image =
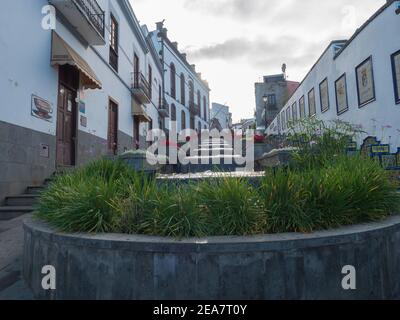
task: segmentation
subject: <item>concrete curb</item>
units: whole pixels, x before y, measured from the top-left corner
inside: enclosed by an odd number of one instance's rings
[[[382,222],[345,227],[340,229],[309,234],[284,234],[247,237],[220,237],[178,240],[166,238],[133,235],[107,234],[98,235],[57,233],[45,223],[28,218],[24,224],[25,235],[24,276],[37,298],[48,299],[259,299],[379,299],[400,297],[400,216],[393,216]],[[57,290],[48,292],[41,288],[41,267],[51,264],[57,269]],[[347,265],[355,266],[357,273],[357,290],[346,291],[342,287],[342,268]]]

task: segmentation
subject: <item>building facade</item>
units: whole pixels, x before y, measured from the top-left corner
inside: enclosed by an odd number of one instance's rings
[[[229,107],[218,103],[212,103],[211,115],[211,119],[217,119],[222,129],[230,129],[232,126],[232,114]]]
[[[164,95],[165,103],[169,108],[169,117],[167,121],[166,129],[170,129],[170,122],[176,122],[178,132],[185,129],[193,129],[198,131],[202,129],[208,129],[210,122],[210,89],[208,83],[201,78],[201,74],[196,71],[196,66],[191,64],[187,61],[186,54],[180,52],[178,48],[178,43],[172,42],[168,37],[168,33],[166,28],[164,28],[163,23],[158,23],[156,29],[150,33],[153,44],[159,54],[165,71],[164,78]]]
[[[149,129],[159,127],[162,111],[162,67],[156,49],[138,22],[128,0],[71,0],[37,0],[33,1],[15,0],[2,1],[0,16],[0,92],[3,102],[0,107],[0,203],[7,196],[19,194],[29,185],[39,185],[58,168],[82,165],[102,155],[121,153],[128,150],[146,146],[146,134]]]
[[[281,110],[289,98],[297,88],[299,84],[298,82],[290,81],[286,79],[284,74],[280,74],[276,75],[263,76],[263,82],[255,83],[255,91],[256,111],[257,127],[267,128],[268,126]]]
[[[350,123],[365,132],[359,138],[359,145],[369,136],[377,138],[382,143],[390,145],[395,152],[400,145],[400,15],[396,12],[400,6],[400,1],[389,1],[381,8],[362,26],[356,32],[349,41],[335,41],[331,43],[306,76],[300,85],[268,128],[267,133],[273,135],[288,133],[289,129],[288,121],[306,117],[315,117],[324,121],[328,121],[338,119]]]

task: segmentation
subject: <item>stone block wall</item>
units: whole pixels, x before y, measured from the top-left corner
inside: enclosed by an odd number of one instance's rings
[[[24,192],[27,186],[32,185],[41,185],[43,181],[54,173],[55,169],[56,145],[56,138],[54,136],[0,121],[0,203],[3,202],[6,196],[18,195]],[[48,156],[42,154],[44,146],[48,147]]]

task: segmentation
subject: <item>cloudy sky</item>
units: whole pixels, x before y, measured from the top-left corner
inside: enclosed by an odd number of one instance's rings
[[[187,52],[189,61],[197,65],[197,69],[210,84],[211,90],[211,101],[228,104],[233,112],[234,121],[253,116],[255,107],[254,83],[260,81],[263,75],[280,73],[282,62],[288,65],[287,73],[290,80],[301,81],[331,40],[349,38],[359,26],[384,4],[386,0],[338,0],[332,1],[310,0],[130,0],[133,8],[141,24],[147,24],[151,31],[155,26],[155,22],[165,19],[170,39],[179,43],[179,47],[182,52]]]

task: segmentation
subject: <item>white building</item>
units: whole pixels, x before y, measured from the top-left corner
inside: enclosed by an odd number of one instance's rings
[[[171,41],[168,37],[167,30],[162,23],[157,23],[157,29],[150,33],[154,46],[160,54],[160,58],[164,65],[165,73],[165,86],[164,90],[166,103],[170,109],[169,116],[169,120],[177,123],[177,128],[178,132],[184,129],[193,129],[200,130],[209,128],[210,116],[210,96],[209,98],[210,89],[208,83],[201,78],[201,74],[196,72],[196,67],[188,62],[186,58],[186,54],[182,53],[178,50],[178,44]],[[168,125],[166,129],[171,129]]]
[[[230,109],[229,106],[227,106],[217,103],[212,103],[211,115],[211,119],[215,119],[214,118],[218,120],[223,130],[224,129],[228,129],[232,127],[232,113],[230,113]]]
[[[251,118],[249,119],[243,119],[238,123],[232,125],[232,129],[235,130],[239,131],[243,131],[243,133],[246,133],[246,131],[251,130],[255,130],[256,128],[256,118]]]
[[[59,167],[81,165],[101,155],[118,153],[134,148],[139,144],[145,148],[145,137],[147,129],[160,127],[160,115],[165,114],[161,107],[162,68],[157,52],[145,31],[141,29],[128,0],[49,0],[4,0],[0,12],[0,93],[3,102],[0,107],[0,201],[7,195],[19,194],[28,185],[39,184]],[[49,3],[56,8],[56,21]]]
[[[400,145],[400,17],[399,13],[400,1],[390,0],[381,8],[347,41],[335,41],[331,43],[306,76],[298,88],[290,98],[281,112],[267,129],[268,135],[288,133],[287,121],[301,117],[310,116],[326,121],[338,119],[357,125],[367,133],[360,138],[359,145],[368,136],[376,137],[383,143],[390,144],[394,153]]]

